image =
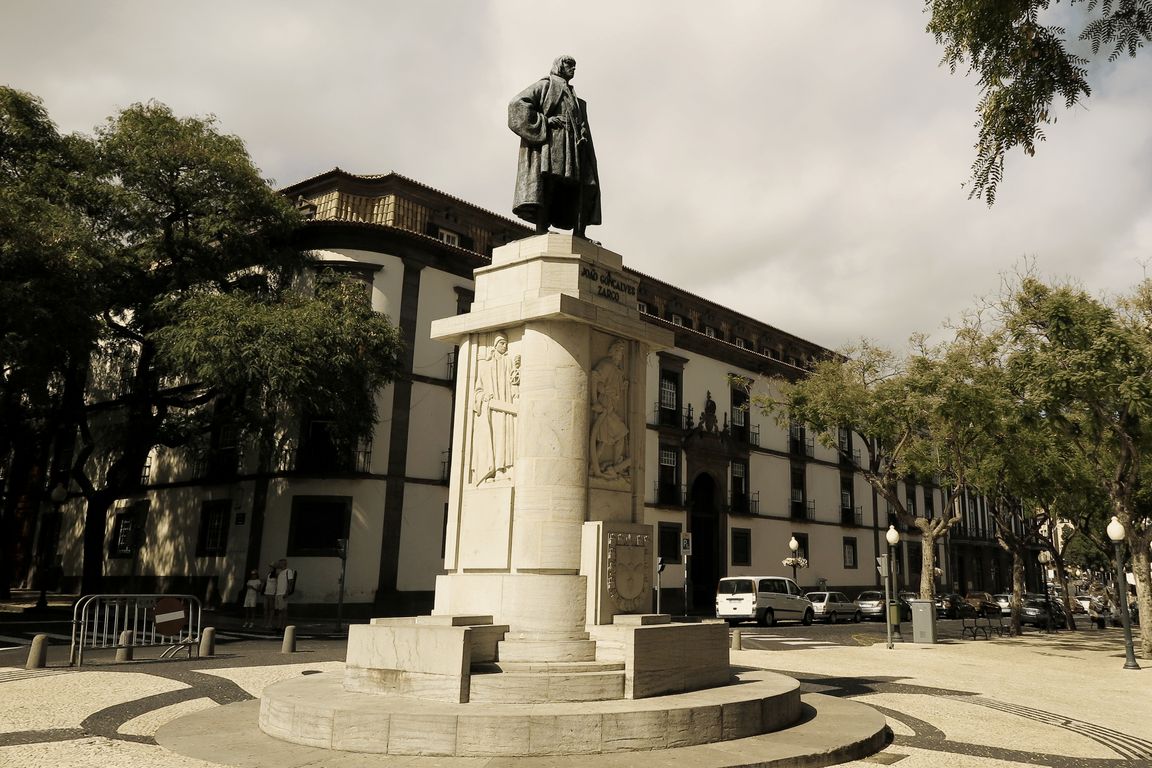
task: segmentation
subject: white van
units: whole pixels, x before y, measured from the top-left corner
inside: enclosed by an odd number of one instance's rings
[[[721,578],[718,585],[716,600],[716,616],[735,626],[741,622],[755,619],[760,626],[772,626],[775,622],[785,620],[799,621],[806,625],[812,624],[814,613],[812,603],[804,597],[793,579],[782,577],[738,576]]]

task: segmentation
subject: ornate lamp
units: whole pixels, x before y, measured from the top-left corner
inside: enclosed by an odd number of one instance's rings
[[[1125,669],[1141,669],[1135,660],[1127,598],[1127,583],[1124,574],[1121,545],[1125,536],[1125,527],[1114,515],[1107,527],[1107,535],[1113,543],[1115,550],[1116,584],[1116,595],[1120,610],[1125,637],[1126,655]]]

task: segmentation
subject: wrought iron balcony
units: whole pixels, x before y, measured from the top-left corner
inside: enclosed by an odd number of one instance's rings
[[[854,507],[841,507],[841,524],[847,526],[861,526],[863,522],[862,506],[856,506]]]
[[[683,429],[688,427],[688,411],[683,408],[678,409],[663,407],[659,402],[655,402],[653,408],[653,412],[652,423],[661,426],[665,426]]]
[[[750,493],[738,493],[734,492],[729,494],[729,502],[727,511],[731,514],[740,515],[759,515],[759,492],[755,491]]]
[[[815,501],[811,499],[806,500],[793,500],[791,503],[791,518],[796,519],[813,520],[815,517]]]
[[[684,486],[656,481],[654,484],[654,496],[656,504],[681,507],[685,506],[686,490]]]

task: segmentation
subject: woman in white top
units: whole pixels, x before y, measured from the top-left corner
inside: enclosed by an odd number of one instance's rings
[[[245,588],[243,602],[245,621],[243,625],[246,628],[254,626],[256,612],[259,596],[264,587],[264,581],[260,579],[258,570],[252,570],[245,584]]]
[[[264,581],[263,593],[264,599],[264,628],[269,629],[273,628],[277,580],[277,569],[275,564],[270,565],[268,574]]]

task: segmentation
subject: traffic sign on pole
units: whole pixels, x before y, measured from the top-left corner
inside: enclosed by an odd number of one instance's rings
[[[877,569],[883,580],[887,581],[888,577],[888,555],[881,555],[876,558],[877,565]]]

